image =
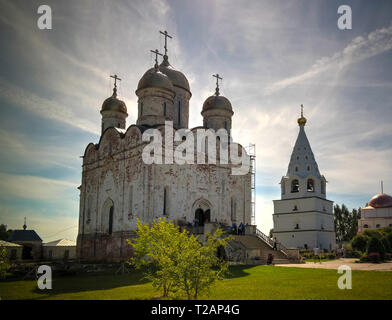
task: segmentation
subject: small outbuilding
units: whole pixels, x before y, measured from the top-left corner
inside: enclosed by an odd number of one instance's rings
[[[7,252],[7,258],[11,261],[18,261],[22,259],[22,255],[23,247],[24,246],[13,243],[2,240],[0,240],[0,247],[2,247],[6,248]]]
[[[23,246],[22,253],[22,260],[37,260],[41,259],[42,255],[42,240],[37,233],[33,230],[27,230],[25,224],[22,230],[13,230],[8,240],[10,242],[18,244]]]
[[[60,239],[58,240],[46,243],[43,244],[43,258],[49,260],[62,260],[75,259],[76,257],[76,242],[70,240],[64,239]]]

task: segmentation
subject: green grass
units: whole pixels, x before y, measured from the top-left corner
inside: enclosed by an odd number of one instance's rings
[[[211,290],[210,295],[199,297],[203,299],[226,299],[230,300],[249,299],[388,299],[392,299],[392,272],[372,271],[352,271],[352,290],[340,290],[337,286],[337,281],[340,275],[336,270],[295,268],[267,266],[234,266],[230,268],[231,275],[227,279],[218,281]],[[160,293],[155,290],[150,283],[141,279],[141,274],[135,271],[130,274],[120,275],[107,274],[97,275],[89,274],[60,277],[53,279],[53,290],[39,290],[35,281],[8,280],[0,282],[0,295],[2,300],[15,299],[158,299]]]

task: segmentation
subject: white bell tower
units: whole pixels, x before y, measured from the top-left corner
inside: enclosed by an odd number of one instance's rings
[[[303,114],[303,107],[301,104],[301,116],[298,120],[299,128],[299,133],[291,156],[290,161],[286,175],[281,178],[281,200],[274,200],[274,213],[273,215],[274,227],[273,237],[287,248],[306,248],[310,249],[314,248],[334,250],[336,246],[333,212],[333,202],[326,199],[326,178],[320,174],[319,169],[305,132],[305,125],[307,121]]]

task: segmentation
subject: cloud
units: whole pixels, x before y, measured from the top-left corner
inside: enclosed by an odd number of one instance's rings
[[[264,93],[266,95],[274,93],[293,85],[301,83],[312,78],[328,71],[334,72],[338,72],[349,65],[360,62],[371,57],[381,54],[392,49],[392,25],[374,31],[365,36],[359,36],[354,39],[341,51],[329,57],[324,57],[319,59],[312,65],[308,71],[295,76],[286,78],[273,83],[265,88]]]
[[[67,197],[63,196],[72,190],[76,190],[78,185],[74,183],[66,181],[50,179],[35,176],[7,174],[5,173],[0,173],[0,187],[1,193],[0,198],[4,200],[15,199],[29,199],[41,201],[53,202],[61,200],[64,201]]]

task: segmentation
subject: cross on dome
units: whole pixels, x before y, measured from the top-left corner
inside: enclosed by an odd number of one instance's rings
[[[114,83],[113,94],[115,97],[117,94],[117,80],[121,81],[123,79],[121,79],[115,74],[114,76],[110,75],[110,77],[114,79]]]
[[[218,75],[220,74],[215,74],[217,75],[211,75],[216,78],[216,93],[215,93],[218,97],[219,93],[219,80],[223,80],[223,78]]]
[[[155,52],[154,50],[150,50],[150,52],[155,53],[155,69],[158,69],[158,55],[163,56],[161,53],[159,53],[158,49],[155,49]]]
[[[165,43],[164,48],[165,52],[164,56],[167,56],[168,49],[167,48],[167,38],[168,38],[172,39],[172,35],[171,37],[166,30],[164,32],[160,31],[159,32],[164,35],[165,39]]]

